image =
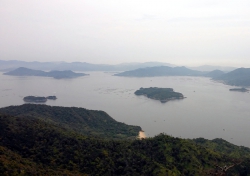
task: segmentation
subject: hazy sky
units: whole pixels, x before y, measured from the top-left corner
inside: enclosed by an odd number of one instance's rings
[[[103,63],[114,64],[126,62],[140,62],[155,61],[172,63],[172,64],[193,66],[206,64],[215,65],[240,66],[250,67],[250,0],[0,0],[0,60],[49,61],[65,61],[69,62],[76,61],[95,63]]]

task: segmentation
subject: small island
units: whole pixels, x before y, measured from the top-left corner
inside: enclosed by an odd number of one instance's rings
[[[249,90],[245,88],[232,88],[234,89],[228,89],[231,91],[246,92],[250,91]]]
[[[47,97],[46,98],[46,99],[55,100],[58,98],[55,96],[49,96]]]
[[[143,95],[151,99],[158,100],[159,100],[163,103],[167,102],[167,101],[179,99],[183,99],[185,98],[182,94],[178,92],[173,92],[175,91],[171,88],[163,88],[152,87],[148,88],[141,88],[135,92],[135,95]]]
[[[27,96],[23,98],[24,101],[30,103],[45,103],[48,99],[51,100],[55,100],[58,98],[55,96],[41,97],[31,96]]]

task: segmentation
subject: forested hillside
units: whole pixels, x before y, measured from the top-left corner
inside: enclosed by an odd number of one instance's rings
[[[58,125],[67,129],[72,130],[84,135],[91,136],[106,138],[118,139],[127,138],[137,138],[138,134],[142,127],[129,125],[116,121],[105,112],[103,111],[92,110],[88,110],[84,108],[70,107],[60,107],[35,104],[25,104],[20,106],[11,106],[4,108],[0,108],[0,112],[8,114],[19,117],[31,117],[39,119],[52,124]]]
[[[64,112],[69,111],[70,114],[77,111],[70,111],[71,108],[65,108],[59,107],[53,108],[48,106],[34,105],[21,106],[25,110],[23,115],[19,114],[15,110],[15,106],[4,108],[6,112],[0,112],[0,173],[3,175],[198,175],[214,175],[218,174],[237,175],[246,175],[250,174],[250,170],[249,149],[234,146],[230,152],[228,143],[224,142],[223,146],[219,147],[221,142],[213,141],[209,141],[204,139],[190,140],[172,137],[165,134],[160,134],[154,137],[141,140],[100,138],[83,135],[77,130],[73,130],[58,123],[51,123],[50,119],[44,120],[45,115],[60,114],[59,110]],[[39,110],[43,110],[44,106],[49,111],[41,113],[44,117],[37,117]],[[206,142],[213,144],[217,143],[217,147],[204,146]],[[223,169],[226,166],[233,166],[227,170]],[[32,115],[31,107],[36,110]],[[7,115],[8,112],[17,115]],[[237,151],[238,155],[233,155]],[[68,117],[69,122],[71,117]]]

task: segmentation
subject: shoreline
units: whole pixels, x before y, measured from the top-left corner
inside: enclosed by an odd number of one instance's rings
[[[146,135],[144,131],[139,131],[138,137],[136,138],[141,139],[145,139],[146,137]]]

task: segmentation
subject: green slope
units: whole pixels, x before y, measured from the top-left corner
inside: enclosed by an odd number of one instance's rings
[[[222,166],[232,164],[233,158],[211,150],[188,140],[171,137],[167,135],[161,134],[155,137],[142,140],[117,140],[92,138],[80,135],[79,133],[72,131],[54,124],[48,123],[40,119],[28,116],[16,117],[0,114],[0,173],[3,175],[51,175],[77,175],[208,175],[209,172],[215,172],[216,165]],[[247,167],[247,158],[243,162],[236,167],[229,170],[228,174],[233,175],[241,173],[245,174],[249,171]],[[16,174],[13,174],[14,170]]]
[[[154,137],[141,140],[128,140],[131,131],[126,131],[123,137],[117,135],[117,131],[122,131],[126,128],[134,129],[137,135],[139,127],[129,126],[115,121],[103,111],[92,111],[81,108],[75,108],[53,107],[42,105],[34,105],[26,104],[21,106],[12,106],[0,109],[0,175],[178,175],[215,175],[220,173],[230,175],[250,175],[250,149],[245,147],[239,147],[221,139],[209,140],[201,138],[190,140],[176,138],[163,134],[158,135]],[[235,165],[224,173],[219,167],[230,166]],[[87,128],[81,131],[81,127]]]
[[[116,121],[105,112],[104,111],[88,110],[83,108],[69,107],[60,107],[43,105],[29,104],[25,104],[20,106],[11,106],[4,108],[0,108],[0,112],[8,114],[19,117],[26,116],[40,119],[49,123],[58,125],[67,129],[73,130],[81,134],[98,137],[107,138],[115,138],[119,139],[128,138],[136,138],[138,134],[142,127],[137,126],[127,125],[123,123]]]
[[[193,139],[193,141],[197,144],[201,145],[217,152],[219,152],[232,157],[237,158],[250,158],[250,148],[249,148],[242,146],[237,146],[226,141],[222,139],[216,138],[218,139],[209,140],[202,138]]]

